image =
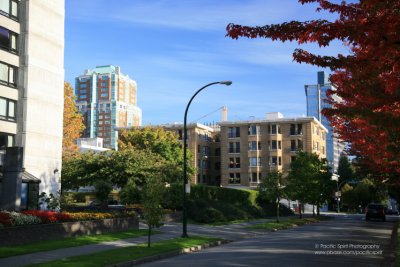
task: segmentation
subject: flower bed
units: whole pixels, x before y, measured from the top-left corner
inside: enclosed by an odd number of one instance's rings
[[[118,218],[129,217],[134,217],[136,213],[132,211],[104,212],[106,213],[94,212],[58,212],[50,211],[32,210],[28,210],[20,213],[16,212],[0,211],[0,228],[4,227],[21,226],[25,225],[42,224],[57,223],[77,221],[97,220]]]

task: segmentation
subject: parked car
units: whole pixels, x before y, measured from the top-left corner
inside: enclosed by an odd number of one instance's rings
[[[366,207],[366,211],[365,215],[366,220],[370,220],[370,218],[375,218],[383,220],[381,221],[386,221],[386,217],[385,213],[386,209],[386,206],[382,204],[372,203],[371,203]]]
[[[107,207],[111,209],[125,209],[125,205],[119,204],[117,200],[111,199],[107,201]],[[101,207],[105,205],[103,204],[97,200],[94,200],[89,203],[89,207]]]
[[[399,211],[398,210],[394,208],[395,209],[391,208],[393,209],[388,209],[386,210],[386,214],[393,215],[399,215]]]

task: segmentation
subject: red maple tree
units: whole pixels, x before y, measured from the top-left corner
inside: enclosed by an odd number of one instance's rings
[[[266,38],[283,41],[295,41],[299,44],[310,42],[316,43],[320,46],[328,46],[332,40],[341,40],[352,52],[348,55],[325,56],[317,55],[301,49],[296,49],[293,54],[294,60],[300,63],[306,63],[331,69],[332,73],[330,80],[336,89],[328,92],[329,98],[332,108],[323,110],[323,114],[327,116],[342,140],[348,142],[351,154],[358,156],[358,161],[364,168],[381,180],[386,180],[393,184],[400,184],[400,53],[400,0],[361,0],[355,3],[348,3],[344,1],[338,4],[325,0],[299,0],[300,4],[313,3],[319,4],[317,11],[325,10],[338,15],[337,19],[333,21],[320,19],[303,22],[295,21],[257,27],[244,26],[230,23],[227,27],[227,36],[236,39],[240,37],[257,38]],[[343,100],[336,103],[332,97],[334,93]]]

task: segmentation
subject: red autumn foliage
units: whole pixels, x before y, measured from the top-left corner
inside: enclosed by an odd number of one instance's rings
[[[28,210],[21,213],[26,214],[27,214],[35,216],[40,218],[43,224],[44,223],[53,223],[71,221],[72,219],[72,217],[70,215],[60,212],[47,211],[35,210]]]
[[[317,11],[325,10],[338,15],[336,21],[314,20],[304,22],[294,21],[278,24],[259,27],[251,27],[233,24],[227,25],[227,36],[236,39],[240,37],[256,38],[260,37],[283,41],[296,41],[300,44],[309,42],[316,43],[320,46],[328,46],[332,40],[341,40],[351,51],[350,55],[325,56],[317,55],[301,49],[296,49],[293,54],[294,60],[300,63],[306,63],[322,67],[330,68],[333,72],[330,79],[336,90],[328,92],[332,108],[323,111],[341,138],[349,144],[350,148],[349,153],[356,156],[363,169],[375,175],[376,178],[383,180],[389,179],[389,183],[400,185],[400,31],[400,0],[361,0],[355,3],[347,3],[343,1],[339,5],[326,0],[299,0],[300,4],[313,3],[319,3]],[[335,102],[332,98],[333,93],[341,98],[342,102]]]

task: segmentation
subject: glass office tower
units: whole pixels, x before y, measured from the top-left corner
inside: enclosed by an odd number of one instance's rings
[[[328,108],[332,105],[326,103],[327,95],[326,96],[327,91],[333,88],[331,83],[329,82],[328,78],[324,72],[318,72],[318,83],[314,85],[305,85],[305,90],[307,105],[307,116],[313,116],[319,120],[329,131],[327,134],[326,139],[327,145],[326,143],[327,154],[326,152],[327,159],[332,168],[334,172],[337,170],[340,156],[344,148],[344,144],[338,139],[337,135],[334,130],[327,118],[320,113],[324,108]]]

